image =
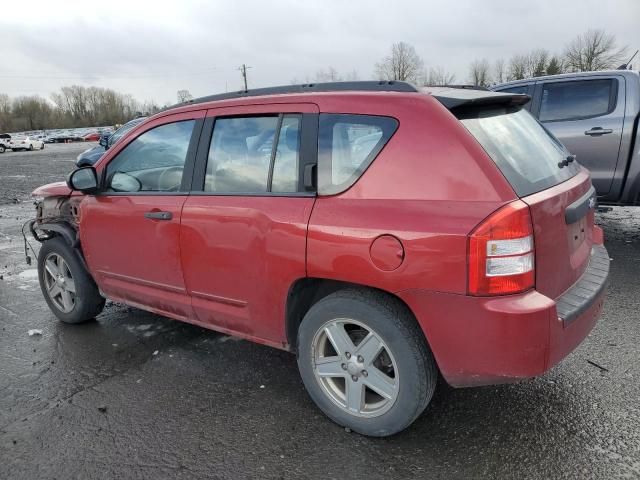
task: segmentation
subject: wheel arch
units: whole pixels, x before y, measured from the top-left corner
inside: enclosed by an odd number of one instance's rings
[[[286,340],[290,351],[297,353],[297,338],[299,328],[305,315],[312,306],[322,299],[335,292],[347,289],[364,290],[376,293],[384,297],[391,298],[410,313],[419,329],[427,346],[431,348],[425,333],[412,310],[404,300],[390,292],[366,285],[337,280],[311,277],[297,279],[291,286],[286,299],[285,316]]]

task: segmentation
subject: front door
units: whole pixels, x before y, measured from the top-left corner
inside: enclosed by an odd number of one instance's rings
[[[179,244],[181,212],[189,191],[197,142],[203,121],[204,111],[164,117],[144,125],[134,137],[119,143],[100,163],[98,170],[102,180],[102,193],[86,197],[81,204],[81,244],[89,267],[100,289],[111,298],[184,321],[193,315],[182,275]]]
[[[183,208],[181,241],[180,245],[186,286],[192,298],[193,309],[199,320],[219,330],[280,346],[287,342],[284,330],[285,306],[289,289],[296,280],[305,277],[306,239],[307,226],[316,194],[305,189],[303,178],[306,165],[314,164],[317,151],[317,108],[314,104],[245,106],[240,108],[225,108],[210,110],[202,133],[194,179],[199,188],[191,193]]]
[[[565,80],[545,81],[538,85],[540,92],[539,120],[566,146],[571,153],[576,155],[578,162],[591,172],[593,183],[599,197],[607,195],[610,191],[618,159],[624,122],[625,94],[625,86],[623,77],[611,76],[585,80]]]

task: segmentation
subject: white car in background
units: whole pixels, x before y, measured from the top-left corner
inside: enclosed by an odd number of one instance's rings
[[[44,142],[33,137],[25,136],[13,136],[9,142],[7,147],[12,149],[14,151],[23,150],[27,150],[44,149]]]
[[[10,148],[9,143],[11,139],[11,135],[7,134],[0,134],[0,153],[4,153],[6,150]]]

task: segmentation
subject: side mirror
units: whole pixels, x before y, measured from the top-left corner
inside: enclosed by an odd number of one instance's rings
[[[71,172],[67,178],[67,185],[70,189],[83,192],[84,193],[92,193],[98,190],[98,184],[96,171],[94,167],[82,167]]]
[[[110,148],[109,147],[109,142],[108,142],[110,135],[105,135],[101,137],[99,141],[99,145],[103,146],[106,149]]]

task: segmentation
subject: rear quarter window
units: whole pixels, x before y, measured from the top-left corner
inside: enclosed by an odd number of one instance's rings
[[[373,161],[398,128],[398,121],[391,117],[363,115],[333,114],[320,114],[318,145],[318,193],[326,195],[336,194],[346,190],[353,185]]]

